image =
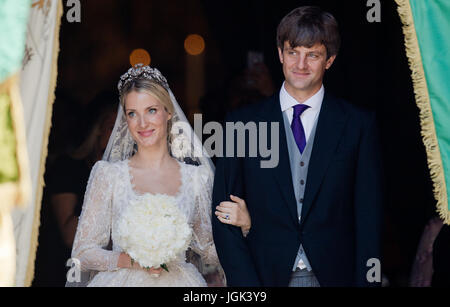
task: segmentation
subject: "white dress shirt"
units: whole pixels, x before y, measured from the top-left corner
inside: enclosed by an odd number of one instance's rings
[[[323,84],[319,91],[311,97],[302,103],[311,107],[303,112],[300,117],[305,133],[306,139],[306,143],[309,139],[309,137],[320,112],[321,107],[324,96],[325,91]],[[281,110],[286,113],[290,123],[292,123],[293,117],[293,107],[300,103],[289,94],[285,88],[285,83],[283,83],[280,92],[280,98]]]

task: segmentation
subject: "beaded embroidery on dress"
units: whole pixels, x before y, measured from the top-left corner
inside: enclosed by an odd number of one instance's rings
[[[90,282],[88,286],[207,286],[202,276],[194,265],[186,262],[186,258],[180,258],[175,262],[168,264],[169,272],[163,271],[159,277],[151,277],[149,273],[142,270],[118,269],[116,265],[122,249],[114,242],[117,235],[116,226],[121,216],[121,212],[132,200],[143,196],[133,190],[127,161],[112,162],[100,161],[95,164],[89,180],[85,202],[73,248],[72,257],[79,259],[83,270],[94,270],[99,272]],[[174,197],[178,207],[186,216],[194,234],[190,246],[193,251],[202,257],[204,262],[213,265],[218,265],[218,260],[211,232],[211,217],[208,210],[203,210],[210,206],[213,178],[208,172],[205,166],[194,166],[179,162],[182,182],[179,193]],[[105,250],[111,237],[112,243],[112,251]]]

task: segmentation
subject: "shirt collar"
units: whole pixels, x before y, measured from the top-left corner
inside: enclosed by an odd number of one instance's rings
[[[299,103],[296,99],[289,94],[285,88],[285,83],[283,83],[283,84],[280,91],[280,100],[281,108],[282,112],[283,112],[293,107]],[[311,109],[320,109],[324,96],[324,88],[323,83],[319,91],[311,97],[304,102],[303,104],[310,106]]]

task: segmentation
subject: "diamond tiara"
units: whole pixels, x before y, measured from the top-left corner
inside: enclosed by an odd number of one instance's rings
[[[121,76],[118,85],[118,89],[121,94],[124,87],[129,83],[134,81],[138,79],[142,79],[153,80],[157,82],[163,86],[169,92],[169,86],[167,81],[165,77],[161,73],[158,69],[149,67],[142,64],[136,64],[135,66],[129,69],[126,73]]]

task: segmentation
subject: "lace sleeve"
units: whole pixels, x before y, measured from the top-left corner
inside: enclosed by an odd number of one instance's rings
[[[194,180],[195,202],[195,207],[193,231],[193,238],[190,248],[199,255],[204,263],[215,266],[219,264],[218,258],[212,235],[211,216],[211,208],[213,180],[213,174],[206,166],[202,165],[197,167],[197,171]]]
[[[100,161],[93,166],[87,186],[82,212],[79,221],[72,251],[72,258],[78,259],[81,264],[81,270],[110,271],[117,269],[117,264],[120,253],[106,250],[110,240],[112,207],[112,195],[113,187],[111,181],[112,175],[109,170],[110,170],[108,162]]]

